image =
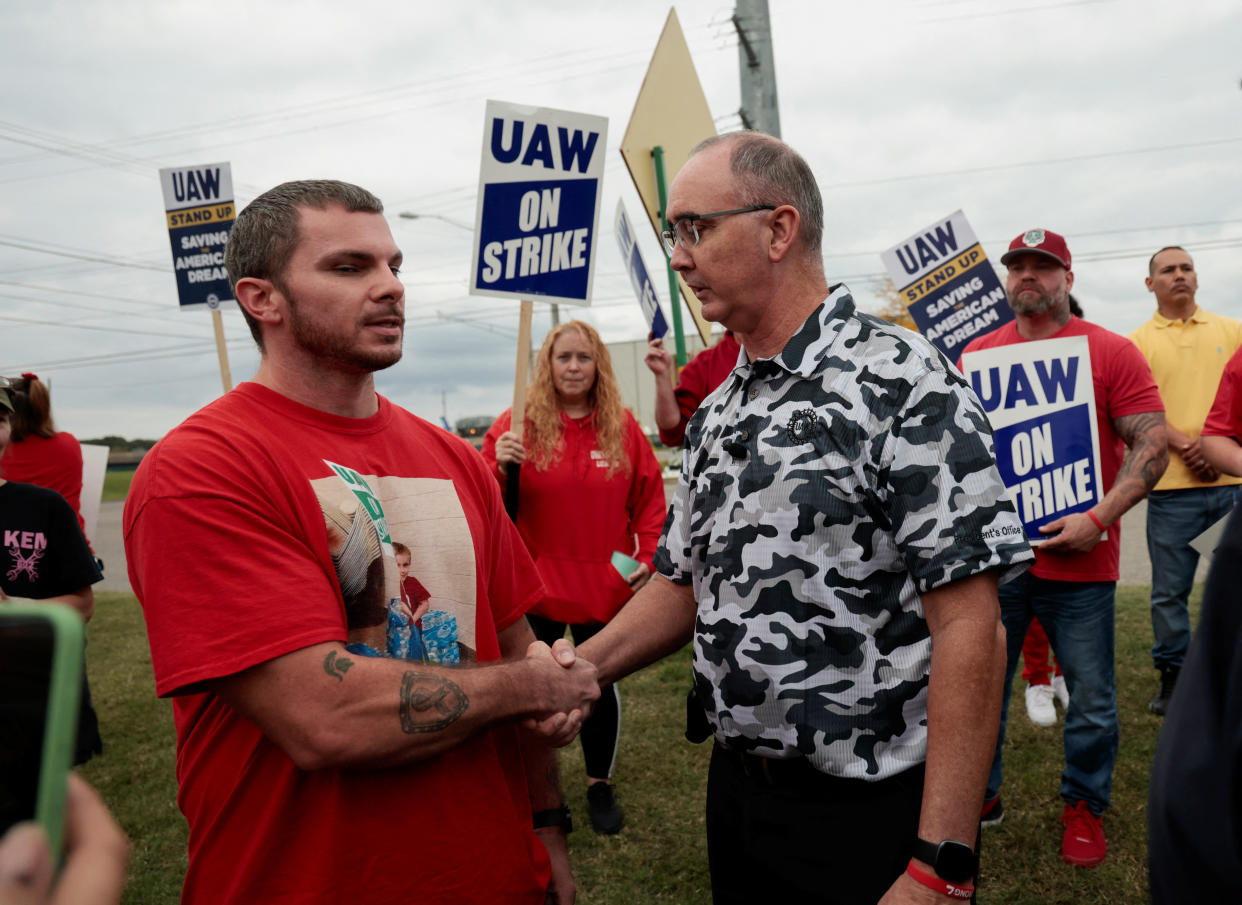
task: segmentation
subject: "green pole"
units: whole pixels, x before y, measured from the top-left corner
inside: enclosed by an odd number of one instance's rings
[[[680,290],[677,275],[671,266],[671,258],[667,257],[666,249],[666,262],[670,291],[670,304],[673,321],[673,329],[675,341],[675,358],[678,369],[685,366],[687,359],[683,331]],[[660,209],[659,214],[663,228],[668,229],[671,225],[667,218],[667,187],[664,163],[664,151],[662,146],[656,146],[652,149]]]

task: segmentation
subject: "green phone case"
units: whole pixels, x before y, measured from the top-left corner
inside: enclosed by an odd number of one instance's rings
[[[71,765],[77,727],[83,665],[83,624],[78,612],[63,604],[23,600],[0,601],[0,619],[6,626],[41,623],[50,629],[52,657],[41,762],[34,818],[45,828],[51,850],[59,863],[63,833],[68,771]]]

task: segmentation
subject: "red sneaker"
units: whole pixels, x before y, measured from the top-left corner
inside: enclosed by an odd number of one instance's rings
[[[1066,804],[1061,819],[1065,826],[1062,844],[1062,858],[1067,864],[1083,867],[1095,867],[1102,863],[1106,856],[1107,844],[1102,825],[1102,818],[1091,813],[1085,801],[1079,801],[1072,804]]]

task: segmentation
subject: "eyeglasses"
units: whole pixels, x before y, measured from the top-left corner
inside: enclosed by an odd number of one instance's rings
[[[696,224],[699,221],[755,211],[771,211],[776,209],[776,205],[755,205],[741,208],[685,217],[672,224],[671,228],[663,230],[660,235],[667,253],[670,258],[678,243],[687,248],[697,246],[700,240],[700,236]]]

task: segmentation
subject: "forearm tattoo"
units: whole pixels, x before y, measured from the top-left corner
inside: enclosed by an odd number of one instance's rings
[[[338,656],[337,651],[333,650],[328,652],[324,660],[323,665],[324,671],[329,675],[337,679],[339,682],[344,680],[344,674],[353,666],[353,661],[343,656]]]
[[[1167,441],[1165,435],[1165,415],[1161,412],[1146,412],[1116,418],[1113,422],[1115,430],[1129,448],[1118,474],[1117,483],[1129,478],[1136,478],[1141,482],[1144,492],[1151,489],[1160,479],[1168,463]]]
[[[469,701],[462,688],[442,675],[408,672],[403,675],[400,693],[400,715],[402,730],[407,734],[435,732],[445,729],[467,711]]]

